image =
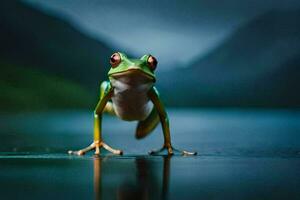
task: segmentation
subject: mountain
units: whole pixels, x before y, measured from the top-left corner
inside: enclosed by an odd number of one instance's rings
[[[13,64],[21,65],[43,71],[50,74],[76,82],[90,89],[97,90],[101,79],[105,78],[108,59],[113,52],[108,45],[85,35],[68,23],[57,17],[46,14],[24,3],[15,0],[11,1],[1,1],[0,12],[0,27],[1,25],[0,40],[1,44],[0,49],[0,59]]]
[[[108,60],[113,51],[109,46],[82,33],[69,23],[57,17],[46,14],[24,3],[13,0],[11,1],[1,1],[0,6],[0,73],[2,78],[0,82],[1,91],[0,96],[1,111],[6,110],[34,110],[60,108],[71,108],[93,107],[97,100],[101,81],[106,78]]]
[[[298,23],[300,19],[300,11],[271,11],[257,17],[244,24],[231,34],[221,45],[190,63],[186,68],[173,68],[172,70],[158,73],[158,88],[167,105],[182,106],[268,106],[291,107],[300,105],[299,83],[300,71],[300,27]],[[110,47],[103,42],[89,37],[71,24],[58,17],[44,13],[24,3],[12,0],[0,2],[0,78],[0,110],[19,110],[65,108],[74,108],[93,107],[97,101],[100,82],[106,78],[108,59],[113,52]]]
[[[292,106],[300,106],[300,95],[299,91],[300,79],[300,67],[299,63],[300,53],[300,10],[292,11],[270,11],[251,20],[239,28],[228,37],[223,43],[203,57],[193,61],[188,67],[167,72],[161,77],[173,77],[171,78],[162,80],[160,84],[164,93],[168,93],[164,98],[173,105],[178,105],[225,106],[277,106],[281,107]],[[167,90],[175,85],[178,90],[169,90]]]
[[[13,64],[0,63],[1,68],[0,79],[0,112],[14,111],[18,112],[23,111],[41,110],[58,109],[68,109],[73,108],[80,109],[89,107],[94,104],[94,99],[90,92],[80,85],[65,79],[64,79],[47,74],[41,72],[33,69],[29,69],[25,67],[12,65]]]

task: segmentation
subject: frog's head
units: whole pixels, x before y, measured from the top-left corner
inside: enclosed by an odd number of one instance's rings
[[[157,64],[157,60],[153,56],[148,54],[143,56],[139,59],[132,59],[128,58],[125,54],[118,52],[116,53],[115,53],[110,57],[110,61],[111,67],[108,73],[109,78],[112,79],[118,79],[122,78],[131,79],[137,79],[142,80],[146,82],[155,82],[156,78],[154,72],[156,68]]]

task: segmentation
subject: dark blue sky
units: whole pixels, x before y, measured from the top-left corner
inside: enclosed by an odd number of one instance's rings
[[[300,7],[300,1],[296,0],[288,0],[284,1],[276,0],[233,0],[221,1],[217,0],[195,1],[140,1],[136,0],[126,1],[119,0],[113,1],[109,0],[101,1],[91,0],[87,1],[79,0],[25,0],[31,4],[37,6],[43,10],[62,17],[66,19],[83,31],[96,38],[100,39],[116,48],[116,50],[129,51],[135,55],[140,56],[146,53],[150,53],[158,57],[162,69],[166,69],[174,64],[179,65],[183,65],[189,62],[193,59],[206,53],[220,42],[240,25],[255,16],[273,9],[292,9]]]

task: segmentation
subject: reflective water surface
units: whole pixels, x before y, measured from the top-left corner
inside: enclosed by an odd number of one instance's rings
[[[1,149],[0,158],[0,199],[7,199],[287,199],[300,199],[300,113],[296,111],[255,111],[225,110],[221,111],[199,110],[170,110],[171,127],[174,146],[190,150],[197,150],[200,155],[193,157],[184,157],[177,155],[172,157],[164,156],[147,156],[147,150],[159,147],[163,143],[160,128],[156,129],[154,133],[144,140],[136,141],[134,137],[135,123],[128,123],[106,116],[103,125],[104,131],[103,135],[106,142],[113,146],[124,150],[125,156],[113,156],[103,150],[101,157],[90,154],[82,157],[66,155],[67,150],[83,147],[91,142],[92,136],[92,115],[88,112],[63,112],[5,115],[0,116]]]

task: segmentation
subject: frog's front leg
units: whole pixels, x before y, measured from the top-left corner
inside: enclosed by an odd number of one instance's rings
[[[91,150],[95,149],[95,154],[100,154],[100,148],[103,148],[111,152],[111,153],[121,155],[123,152],[120,150],[114,149],[105,143],[102,139],[102,134],[101,136],[102,130],[101,131],[102,119],[102,114],[106,105],[108,101],[111,97],[113,93],[113,89],[110,84],[109,82],[103,82],[101,85],[101,89],[100,100],[96,107],[95,111],[94,112],[94,140],[92,144],[85,148],[81,149],[77,151],[68,151],[69,154],[82,155]]]
[[[174,151],[176,151],[181,153],[184,155],[195,155],[198,153],[196,152],[191,152],[183,150],[174,149],[171,143],[170,131],[169,124],[169,120],[167,114],[161,101],[159,98],[159,94],[155,87],[154,87],[148,92],[149,97],[153,103],[158,112],[161,123],[164,136],[164,143],[163,147],[157,150],[153,150],[149,152],[151,155],[160,153],[161,152],[166,149],[168,150],[168,154],[172,155]]]

